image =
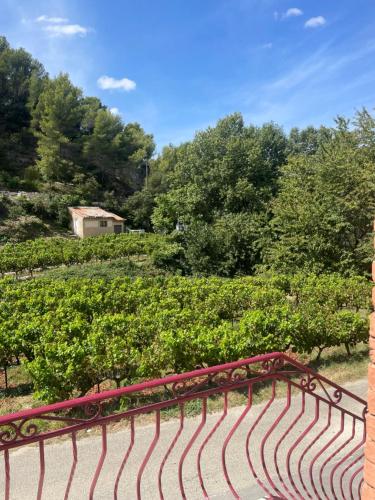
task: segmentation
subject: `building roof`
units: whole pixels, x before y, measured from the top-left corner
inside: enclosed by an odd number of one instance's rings
[[[124,221],[125,219],[113,213],[107,211],[99,207],[69,207],[69,212],[73,215],[83,218],[111,218],[117,221]]]

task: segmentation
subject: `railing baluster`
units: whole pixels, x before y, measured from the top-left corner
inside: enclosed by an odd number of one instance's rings
[[[9,451],[5,449],[4,454],[5,474],[5,500],[9,500],[10,496],[10,470],[9,455]]]
[[[200,483],[201,488],[204,496],[204,498],[209,498],[206,490],[204,484],[201,467],[201,458],[203,450],[213,435],[217,430],[225,419],[227,415],[228,405],[228,396],[226,391],[224,394],[224,406],[223,413],[203,442],[199,450],[197,458],[197,463],[198,475]]]
[[[306,485],[303,478],[302,471],[302,466],[303,460],[306,454],[325,433],[329,429],[331,422],[331,405],[328,409],[328,414],[327,423],[320,433],[316,436],[312,442],[308,443],[301,455],[298,462],[298,470],[302,486],[304,490],[310,499],[313,498],[307,489]],[[312,484],[313,478],[311,469],[309,469],[310,484]]]
[[[225,478],[230,490],[235,498],[238,499],[240,498],[238,494],[234,488],[228,474],[226,462],[226,450],[229,443],[232,437],[239,426],[250,410],[252,406],[252,384],[249,384],[248,389],[248,393],[247,404],[244,410],[240,416],[232,427],[225,440],[222,449],[222,466]]]
[[[291,458],[294,451],[302,440],[303,440],[308,433],[315,425],[319,418],[319,413],[320,409],[319,404],[319,400],[315,397],[315,408],[314,417],[310,424],[306,427],[297,439],[293,444],[288,451],[286,459],[287,475],[297,497],[303,499],[303,496],[299,490],[293,478],[291,471]]]
[[[118,500],[118,490],[119,482],[125,466],[127,462],[134,445],[135,437],[134,416],[130,416],[130,425],[131,429],[130,442],[127,450],[121,463],[118,473],[116,477],[114,489],[114,500]]]
[[[287,385],[287,398],[286,403],[283,409],[279,415],[275,420],[263,437],[261,444],[261,461],[263,470],[270,485],[278,495],[282,495],[281,491],[278,488],[271,477],[268,471],[265,458],[265,445],[269,437],[275,429],[276,427],[283,418],[290,408],[291,402],[291,386],[289,382]]]
[[[107,427],[105,424],[101,426],[102,430],[102,451],[99,460],[91,485],[89,493],[89,500],[93,500],[95,488],[96,488],[97,482],[102,469],[103,465],[107,452]]]
[[[272,493],[263,483],[258,477],[251,459],[249,443],[254,430],[267,412],[269,408],[275,400],[276,392],[276,380],[272,380],[272,393],[270,399],[261,412],[250,429],[247,435],[245,445],[247,460],[251,471],[259,486],[272,498]]]
[[[137,500],[141,500],[141,482],[143,473],[146,466],[151,456],[159,438],[160,434],[160,410],[156,410],[156,419],[155,434],[145,457],[142,463],[137,476],[137,482],[136,486],[137,492]]]
[[[341,416],[340,427],[339,431],[334,435],[331,439],[314,458],[313,462],[315,462],[315,459],[322,455],[331,445],[332,444],[340,437],[344,430],[344,420],[345,416],[343,412],[341,412]],[[322,490],[325,495],[326,495],[323,482],[323,470],[325,463],[324,461],[319,470],[319,483]],[[328,462],[329,458],[329,456],[327,460]],[[328,498],[327,495],[326,498]],[[315,492],[315,487],[314,490]]]
[[[202,414],[201,421],[198,427],[189,441],[182,454],[179,462],[178,471],[179,485],[181,494],[183,499],[186,499],[185,491],[183,481],[183,465],[186,457],[191,448],[198,436],[202,430],[206,422],[207,402],[207,398],[202,398]]]
[[[361,493],[364,482],[364,478],[362,478],[359,484],[358,489],[358,498],[361,498]],[[362,466],[362,470],[363,472],[363,468]]]
[[[348,470],[356,465],[359,461],[363,461],[364,457],[364,455],[362,454],[358,457],[347,466],[342,473],[340,479],[340,490],[343,498],[345,499],[345,495],[343,487],[343,480],[345,475]],[[351,498],[353,498],[353,483],[355,479],[363,469],[363,465],[362,463],[360,468],[359,468],[354,472],[353,472],[351,477],[349,481],[349,490]],[[364,442],[360,444],[363,446]]]
[[[330,475],[330,487],[332,492],[334,493],[334,477],[338,469],[346,460],[355,455],[358,450],[363,447],[365,440],[365,432],[361,441],[355,446],[340,460],[336,464],[333,468]],[[343,490],[342,485],[344,476],[347,471],[358,462],[361,457],[358,458],[351,462],[350,461],[346,468],[342,472],[340,476],[340,487],[341,493]],[[353,438],[346,443],[347,445],[355,437],[356,431],[356,422],[353,418]],[[346,445],[341,448],[342,450]]]
[[[276,472],[279,480],[288,495],[292,498],[293,496],[286,484],[285,485],[286,481],[281,477],[280,470],[278,462],[278,454],[280,447],[281,443],[284,441],[287,436],[304,414],[306,409],[305,400],[305,393],[303,390],[301,393],[301,409],[299,413],[295,418],[291,424],[283,434],[277,443],[275,447],[274,454],[274,460]]]
[[[351,436],[330,455],[324,463],[321,470],[321,474],[326,467],[329,462],[332,461],[335,456],[342,450],[354,439],[355,435],[355,423],[353,420],[352,432]],[[333,490],[333,477],[335,472],[337,468],[336,464],[331,471],[329,478],[329,485],[331,492],[332,492],[334,496],[335,494]],[[323,489],[324,493],[328,496],[326,492],[324,486]],[[340,460],[338,463],[340,464]]]
[[[159,469],[158,478],[158,486],[160,498],[162,500],[164,500],[164,496],[162,488],[162,475],[164,468],[166,462],[178,440],[183,430],[184,426],[184,404],[179,404],[180,411],[180,415],[179,420],[180,424],[178,429],[173,439],[164,456]]]
[[[45,465],[44,446],[44,442],[43,440],[39,442],[39,452],[40,470],[37,495],[37,500],[40,500],[42,497],[43,486],[44,482],[45,470]]]
[[[75,472],[77,463],[77,449],[76,438],[76,434],[74,431],[72,434],[72,447],[73,459],[70,473],[65,493],[64,500],[68,500],[69,496],[70,490]]]

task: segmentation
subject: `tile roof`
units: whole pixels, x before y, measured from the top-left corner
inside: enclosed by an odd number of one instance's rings
[[[69,207],[69,211],[70,213],[83,218],[111,218],[117,221],[124,221],[125,219],[113,213],[107,211],[99,207]]]

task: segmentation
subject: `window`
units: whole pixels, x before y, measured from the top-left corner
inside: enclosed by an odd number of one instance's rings
[[[100,223],[100,227],[107,227],[107,221],[103,220],[101,220]]]

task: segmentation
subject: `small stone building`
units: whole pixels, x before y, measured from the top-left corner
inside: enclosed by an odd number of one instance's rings
[[[125,219],[113,213],[106,211],[99,207],[69,207],[69,211],[72,219],[72,228],[74,233],[81,238],[114,233],[122,233],[124,230],[124,223]]]

